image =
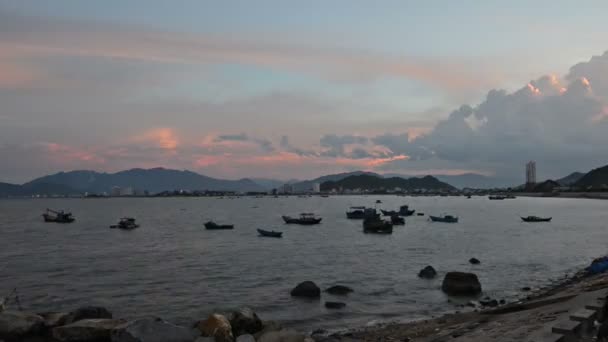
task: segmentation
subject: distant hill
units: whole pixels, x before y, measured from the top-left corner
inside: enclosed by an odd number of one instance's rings
[[[507,187],[512,184],[513,180],[487,176],[474,173],[464,173],[466,174],[454,175],[450,175],[432,174],[432,176],[459,189],[469,188],[482,189],[486,189],[502,187]],[[409,176],[398,174],[384,174],[384,177],[394,177],[409,178]]]
[[[432,176],[427,176],[420,178],[410,178],[406,179],[397,177],[384,178],[378,175],[362,174],[360,175],[352,175],[337,181],[327,181],[321,184],[321,191],[330,191],[334,189],[338,190],[339,188],[352,190],[357,189],[370,190],[393,189],[398,187],[404,190],[426,189],[431,190],[452,190],[456,188],[446,183],[440,181],[436,178]]]
[[[574,186],[578,187],[585,188],[591,187],[598,188],[608,185],[608,165],[592,170],[586,174],[577,181]]]
[[[370,175],[378,177],[383,177],[380,175],[372,172],[360,171],[356,171],[352,172],[342,173],[328,175],[309,180],[292,183],[293,188],[295,192],[305,191],[309,191],[313,189],[313,184],[317,183],[321,184],[330,181],[337,181],[341,180],[350,176],[365,175]]]
[[[532,191],[535,192],[552,192],[554,188],[559,187],[560,183],[556,181],[552,180],[546,180],[546,181],[539,183],[535,185]]]
[[[569,186],[574,184],[578,182],[585,174],[580,172],[574,172],[569,175],[560,179],[556,180],[556,182],[560,184],[562,186]]]
[[[263,187],[249,179],[233,180],[225,180],[208,177],[189,171],[183,171],[160,168],[152,169],[134,169],[113,173],[101,173],[93,171],[80,171],[62,172],[36,179],[23,185],[26,188],[34,188],[43,184],[52,184],[69,188],[81,192],[91,192],[96,193],[109,192],[113,186],[125,187],[133,187],[134,189],[147,190],[151,193],[155,193],[170,190],[211,190],[234,191],[265,191]]]
[[[5,183],[0,183],[0,197],[11,197],[28,196],[40,194],[47,195],[59,195],[61,196],[77,194],[81,192],[64,185],[40,182],[42,183],[20,185]]]

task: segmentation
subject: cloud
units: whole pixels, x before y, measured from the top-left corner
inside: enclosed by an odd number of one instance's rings
[[[325,135],[320,138],[320,146],[325,149],[321,153],[322,156],[333,157],[338,157],[347,156],[346,147],[349,145],[362,145],[368,143],[368,138],[363,136],[346,135],[340,136],[333,134]]]
[[[593,57],[589,62],[576,64],[565,77],[566,83],[553,75],[547,75],[534,80],[512,93],[501,90],[490,90],[484,101],[475,107],[464,105],[450,113],[447,119],[438,122],[431,132],[412,140],[405,134],[400,136],[388,135],[371,138],[374,143],[385,146],[395,153],[403,153],[414,157],[400,166],[412,165],[417,158],[423,165],[429,157],[454,163],[491,167],[499,174],[520,174],[526,160],[536,160],[543,177],[559,177],[576,170],[586,170],[607,163],[606,155],[608,120],[608,87],[608,52],[600,56]]]
[[[256,138],[250,137],[244,133],[238,134],[219,135],[215,139],[216,142],[230,141],[243,142],[250,142],[256,144],[260,147],[262,151],[267,152],[273,152],[275,149],[272,142],[270,140],[261,138]]]
[[[154,63],[215,65],[228,63],[309,74],[332,81],[367,82],[385,78],[396,78],[419,81],[440,89],[460,92],[469,89],[477,89],[481,86],[496,82],[490,72],[477,72],[466,62],[457,62],[453,59],[434,60],[430,58],[421,58],[380,54],[368,51],[327,46],[313,46],[282,41],[271,42],[242,33],[239,38],[207,34],[191,34],[159,31],[116,25],[112,26],[92,23],[27,16],[0,10],[0,55],[16,56],[20,59],[40,59],[63,56],[106,58]]]

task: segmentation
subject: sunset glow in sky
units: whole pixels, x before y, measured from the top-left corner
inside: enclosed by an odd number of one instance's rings
[[[258,1],[64,0],[48,1],[0,0],[0,159],[0,182],[20,183],[45,174],[76,169],[87,169],[112,172],[137,167],[162,167],[192,170],[212,177],[225,178],[259,177],[283,179],[310,178],[330,173],[359,170],[416,175],[476,173],[517,180],[522,178],[525,160],[537,160],[541,180],[608,164],[608,83],[607,2],[537,1],[380,1],[376,3],[355,0],[311,1],[262,0]]]

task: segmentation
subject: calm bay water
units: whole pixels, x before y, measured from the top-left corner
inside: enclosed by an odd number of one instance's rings
[[[367,196],[345,196],[325,198],[241,198],[237,199],[177,198],[0,200],[0,294],[7,294],[17,286],[23,307],[33,310],[68,310],[84,304],[104,305],[121,318],[152,314],[183,324],[199,319],[216,310],[227,310],[244,305],[251,306],[264,319],[276,319],[303,330],[321,327],[335,329],[381,321],[418,319],[454,309],[439,289],[444,273],[452,270],[473,271],[479,275],[485,294],[497,299],[517,297],[522,286],[540,286],[587,265],[591,259],[607,253],[608,235],[605,218],[608,201],[576,199],[519,198],[514,200],[492,201],[482,198]],[[429,223],[426,216],[407,218],[407,226],[397,227],[389,237],[362,233],[361,221],[346,220],[345,211],[352,205],[373,206],[376,199],[383,200],[382,209],[396,209],[404,203],[426,214],[450,213],[460,216],[459,224]],[[356,290],[346,298],[323,294],[322,301],[309,301],[290,298],[289,290],[303,280],[313,280],[322,288],[341,283]],[[43,223],[40,215],[46,207],[72,210],[78,221],[68,225]],[[317,227],[283,225],[280,215],[314,212],[323,217],[323,223]],[[122,216],[136,216],[141,226],[138,230],[126,231],[108,229]],[[206,231],[202,223],[208,219],[235,224],[234,231]],[[433,265],[440,273],[433,281],[417,279],[417,272],[426,265]],[[259,238],[255,228],[284,230],[284,239]],[[553,216],[553,223],[525,224],[518,217],[532,215]],[[324,300],[345,301],[348,307],[337,312],[323,308]],[[477,257],[483,263],[473,266],[468,264],[469,257]]]

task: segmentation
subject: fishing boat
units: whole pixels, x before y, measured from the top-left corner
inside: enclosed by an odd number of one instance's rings
[[[383,202],[380,200],[376,200],[376,204],[380,204]]]
[[[283,233],[281,232],[273,231],[269,231],[261,229],[257,229],[258,232],[260,236],[264,237],[268,237],[281,238]]]
[[[544,217],[532,216],[529,216],[525,217],[521,217],[521,219],[525,222],[550,222],[552,219],[552,217],[542,218]]]
[[[45,222],[64,223],[70,223],[75,221],[75,219],[72,214],[73,213],[68,212],[64,212],[63,210],[58,211],[52,210],[47,208],[45,213],[42,214],[43,217]]]
[[[135,218],[126,217],[122,218],[121,218],[117,225],[111,225],[110,228],[114,229],[118,228],[119,229],[129,230],[134,229],[139,227],[139,225],[135,223]]]
[[[507,198],[506,196],[500,195],[491,195],[487,198],[490,200],[503,200]]]
[[[458,221],[458,217],[452,216],[453,215],[435,216],[429,215],[430,220],[434,222],[454,223],[457,223]]]
[[[471,195],[467,195],[467,199],[471,199],[473,197]]]
[[[212,221],[209,221],[204,224],[204,225],[207,230],[226,230],[233,229],[234,227],[234,225],[221,225],[216,223]]]
[[[318,218],[312,213],[302,213],[299,218],[295,218],[288,216],[282,216],[283,220],[288,224],[312,225],[318,224],[321,222],[322,218]]]
[[[418,211],[417,216],[424,216],[424,213],[423,212],[419,212]]]
[[[415,212],[415,210],[410,210],[408,205],[402,205],[401,207],[400,205],[399,213],[397,213],[401,216],[412,216]]]
[[[383,216],[392,216],[399,215],[399,212],[392,210],[379,210],[381,211]]]
[[[394,225],[405,225],[405,220],[404,218],[397,215],[393,215],[395,216],[391,216],[391,223]]]
[[[346,212],[346,215],[348,219],[364,219],[365,217],[365,213],[366,207],[362,206],[354,206],[349,208],[352,210]]]
[[[365,219],[363,222],[363,227],[364,233],[385,234],[392,234],[393,228],[393,223],[379,219]]]

